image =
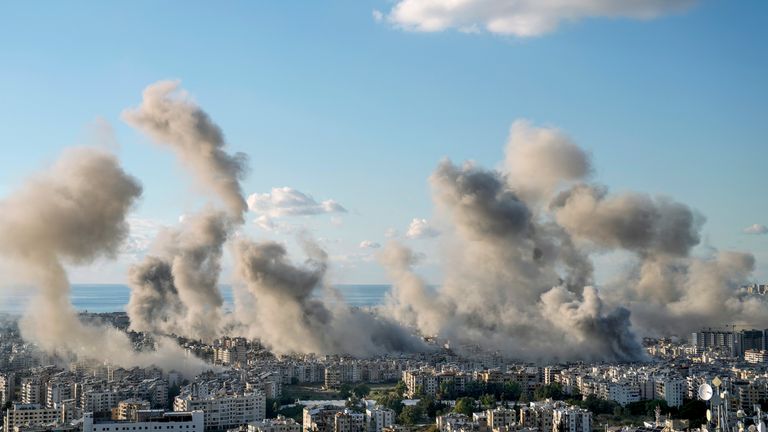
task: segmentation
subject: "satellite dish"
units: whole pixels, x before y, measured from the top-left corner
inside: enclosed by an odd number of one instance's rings
[[[711,399],[713,395],[713,390],[712,388],[709,384],[705,383],[699,386],[698,391],[698,395],[699,399],[706,401],[710,400]]]

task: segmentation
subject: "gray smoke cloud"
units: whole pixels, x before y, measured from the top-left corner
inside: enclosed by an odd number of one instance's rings
[[[223,212],[209,206],[197,213],[185,217],[179,227],[163,231],[155,241],[152,253],[141,262],[130,269],[129,282],[132,292],[128,308],[132,328],[136,330],[179,335],[209,340],[220,335],[224,325],[222,308],[223,300],[218,286],[224,245],[236,227],[241,224],[247,207],[239,181],[247,170],[247,158],[243,153],[230,154],[225,151],[225,140],[221,130],[175,81],[161,81],[148,86],[144,91],[140,107],[123,112],[123,117],[126,122],[149,135],[152,139],[171,148],[191,171],[196,179],[224,203],[229,211]]]
[[[247,171],[247,156],[241,152],[231,155],[223,150],[225,143],[223,132],[180,86],[179,81],[160,81],[149,86],[144,90],[142,103],[138,107],[124,111],[122,117],[127,123],[142,131],[159,143],[170,146],[178,155],[185,165],[192,170],[200,183],[224,202],[233,218],[242,222],[243,214],[248,208],[242,193],[239,181]]]
[[[420,350],[425,349],[420,340],[391,320],[365,311],[348,307],[341,300],[331,303],[314,296],[317,292],[332,290],[324,281],[328,267],[327,255],[318,245],[308,240],[304,240],[304,248],[307,258],[303,265],[296,265],[289,260],[285,247],[273,242],[257,243],[242,239],[235,244],[234,253],[238,277],[247,290],[249,309],[239,311],[239,318],[247,327],[249,337],[258,337],[273,351],[279,353],[304,353],[333,354],[344,353],[364,357],[376,354]]]
[[[242,220],[242,213],[245,209],[239,181],[246,168],[244,155],[231,156],[224,151],[223,134],[204,111],[193,103],[177,83],[164,81],[151,85],[144,91],[144,100],[139,108],[124,112],[124,119],[156,140],[172,147],[197,177],[229,205],[229,215],[210,209],[184,219],[178,228],[164,231],[155,242],[154,251],[130,271],[131,298],[128,309],[133,329],[161,334],[176,334],[209,340],[224,333],[224,327],[261,340],[278,353],[339,353],[366,356],[377,353],[423,349],[419,340],[391,320],[346,306],[340,298],[330,301],[313,296],[318,291],[335,294],[325,281],[328,264],[327,253],[314,243],[304,240],[303,245],[308,258],[302,267],[292,264],[284,247],[276,242],[254,243],[243,237],[234,244],[233,251],[237,273],[243,286],[236,289],[234,317],[224,314],[218,285],[223,247]]]
[[[663,197],[654,197],[638,193],[626,193],[610,197],[605,188],[588,185],[578,185],[556,197],[552,204],[557,222],[577,239],[584,240],[609,249],[622,249],[649,254],[662,254],[676,256],[686,256],[700,240],[699,231],[704,220],[687,206]]]
[[[447,219],[453,235],[445,257],[445,279],[431,302],[418,301],[426,292],[423,282],[414,275],[402,246],[389,246],[382,259],[396,283],[390,308],[412,317],[407,323],[415,323],[422,332],[446,337],[456,342],[478,344],[501,351],[508,355],[531,360],[554,359],[599,359],[630,360],[642,358],[642,350],[630,329],[629,312],[623,309],[606,310],[595,289],[589,286],[568,286],[569,282],[585,283],[591,281],[592,265],[574,246],[566,232],[551,222],[536,215],[530,206],[510,187],[509,178],[499,172],[482,169],[470,163],[459,167],[444,160],[429,179],[438,211]]]
[[[141,194],[142,189],[138,181],[123,171],[113,154],[96,149],[80,148],[67,151],[51,168],[34,176],[0,203],[0,254],[12,262],[19,278],[35,288],[36,294],[20,322],[20,329],[24,338],[35,342],[44,350],[111,362],[126,366],[162,364],[168,361],[170,355],[180,355],[180,348],[164,343],[160,344],[157,352],[134,353],[131,342],[125,334],[113,328],[81,322],[69,299],[70,288],[65,265],[86,265],[99,258],[114,258],[128,233],[127,214]],[[198,368],[198,364],[189,363],[192,369]]]
[[[174,334],[203,339],[211,339],[221,335],[223,299],[218,286],[224,244],[231,230],[231,224],[226,214],[209,208],[199,213],[184,218],[184,222],[180,227],[163,231],[155,241],[153,253],[145,257],[142,262],[132,267],[129,272],[129,282],[132,292],[127,311],[131,319],[131,326],[134,330],[166,334]]]
[[[595,359],[634,360],[644,357],[637,336],[685,335],[703,325],[749,323],[760,328],[768,324],[768,306],[758,298],[745,296],[738,289],[750,276],[755,260],[749,253],[725,252],[706,258],[692,256],[692,250],[699,244],[704,218],[689,207],[672,199],[633,192],[612,195],[604,185],[585,183],[593,171],[589,155],[559,130],[538,127],[521,120],[512,125],[502,170],[486,170],[470,162],[458,167],[449,161],[441,162],[430,178],[436,209],[444,224],[443,257],[444,279],[436,292],[431,291],[413,270],[413,253],[402,245],[389,244],[379,259],[388,270],[394,286],[386,307],[390,314],[404,324],[418,328],[423,334],[443,336],[457,342],[478,343],[516,357],[531,359]],[[593,259],[598,253],[629,252],[635,259],[629,271],[602,286],[595,286]]]
[[[567,136],[557,129],[536,127],[528,120],[517,120],[511,126],[509,139],[506,147],[504,164],[506,169],[508,182],[518,196],[531,204],[541,204],[541,200],[546,200],[565,183],[581,180],[589,176],[592,171],[590,156]]]

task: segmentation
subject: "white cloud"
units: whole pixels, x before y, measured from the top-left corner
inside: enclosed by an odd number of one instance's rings
[[[149,249],[152,243],[157,236],[160,230],[164,227],[160,222],[150,219],[135,217],[129,217],[127,220],[129,227],[129,236],[125,241],[121,249],[121,253],[132,256],[136,258],[143,256]]]
[[[756,223],[743,229],[743,232],[747,234],[758,235],[768,234],[768,229],[765,225],[759,224]]]
[[[384,236],[389,239],[397,238],[400,234],[398,230],[394,228],[390,227],[385,231]]]
[[[439,235],[440,231],[430,225],[430,223],[425,219],[414,218],[411,222],[408,229],[406,233],[406,237],[413,239],[422,239],[435,237]]]
[[[376,249],[381,247],[381,244],[373,241],[368,240],[364,240],[358,246],[362,249]]]
[[[277,217],[321,214],[328,213],[345,213],[347,210],[337,202],[331,199],[320,202],[318,202],[311,196],[289,187],[282,187],[280,188],[273,188],[271,192],[262,194],[256,193],[249,196],[247,200],[248,204],[250,210],[269,217]]]
[[[338,216],[331,216],[330,218],[330,222],[333,226],[338,227],[339,227],[343,226],[344,222],[343,218],[342,218]]]
[[[292,234],[301,230],[303,228],[299,225],[290,224],[276,220],[269,216],[265,215],[261,215],[253,221],[255,225],[265,231],[277,234]]]
[[[620,18],[649,19],[665,14],[681,10],[692,4],[697,0],[398,0],[386,17],[381,17],[394,25],[407,30],[426,32],[433,32],[454,29],[464,32],[473,32],[484,30],[492,33],[522,37],[533,37],[554,31],[562,22],[571,22],[586,18]]]
[[[374,10],[373,9],[372,14],[374,21],[379,22],[381,22],[384,18],[384,13],[379,10]]]

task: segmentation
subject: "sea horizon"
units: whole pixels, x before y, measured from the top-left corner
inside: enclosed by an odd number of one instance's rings
[[[130,297],[130,289],[128,285],[122,284],[106,284],[89,283],[85,284],[71,284],[70,300],[75,309],[80,312],[86,312],[99,313],[124,311]],[[392,286],[387,284],[337,284],[333,286],[341,295],[347,304],[354,307],[369,307],[381,305]],[[13,289],[7,289],[0,292],[0,313],[6,313],[15,314],[23,312],[35,293],[31,290]],[[227,284],[219,286],[224,302],[224,309],[231,310],[234,304],[232,286]],[[316,290],[316,297],[320,297],[322,290]],[[334,301],[332,297],[328,301]]]

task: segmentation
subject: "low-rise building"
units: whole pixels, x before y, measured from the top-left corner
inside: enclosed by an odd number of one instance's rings
[[[204,415],[202,411],[184,412],[165,412],[162,410],[142,410],[136,412],[135,420],[114,420],[108,417],[94,417],[94,414],[89,412],[84,414],[82,432],[119,432],[140,430],[149,431],[178,432],[202,432],[204,429]]]
[[[13,432],[16,430],[35,427],[55,425],[64,423],[63,409],[59,408],[50,408],[44,407],[39,404],[13,404],[6,412],[4,419],[3,426],[4,432]]]

